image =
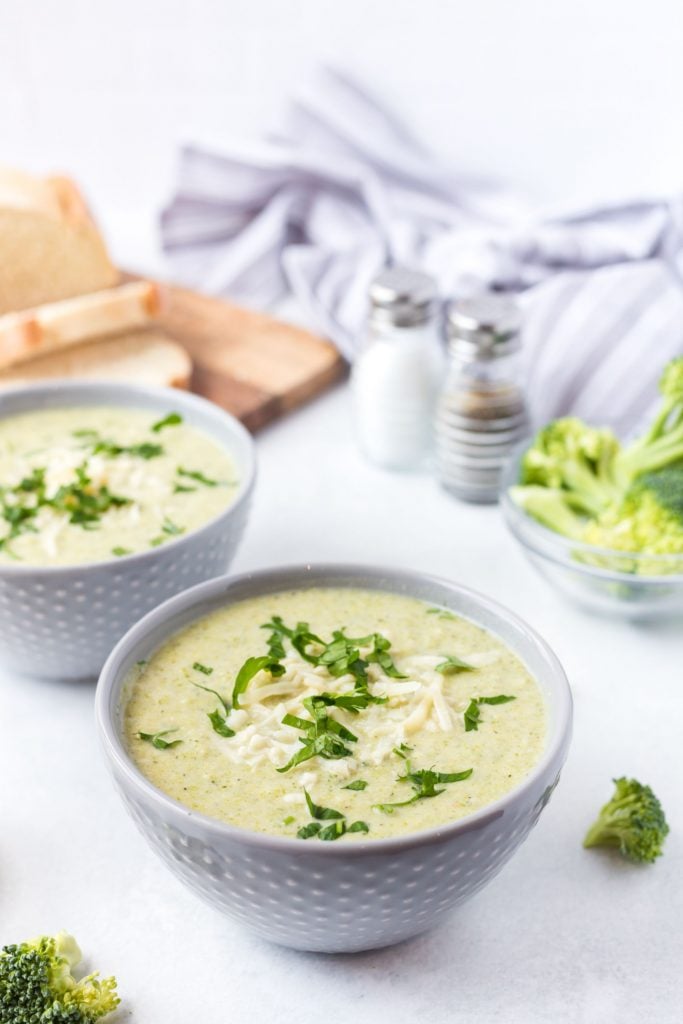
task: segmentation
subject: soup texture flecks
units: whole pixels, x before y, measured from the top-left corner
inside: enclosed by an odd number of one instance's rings
[[[545,706],[540,689],[520,659],[495,636],[469,621],[410,597],[384,592],[342,588],[314,588],[259,597],[234,604],[190,625],[133,670],[124,687],[126,743],[137,766],[157,787],[194,811],[254,831],[317,840],[379,838],[409,833],[461,818],[491,803],[521,782],[539,759],[546,739]]]
[[[236,469],[230,457],[213,439],[186,423],[178,413],[104,406],[62,408],[25,413],[0,420],[0,563],[48,566],[81,564],[134,554],[164,544],[207,523],[231,503],[237,490]]]

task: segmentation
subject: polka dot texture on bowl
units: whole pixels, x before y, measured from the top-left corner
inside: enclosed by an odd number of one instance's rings
[[[48,678],[67,679],[95,677],[115,644],[137,620],[168,598],[200,582],[222,574],[234,556],[245,527],[249,502],[245,500],[200,530],[164,547],[155,548],[138,558],[122,559],[116,562],[46,570],[30,567],[6,571],[0,566],[0,616],[2,624],[0,659],[5,666],[17,672]]]
[[[411,836],[389,850],[382,841],[358,851],[342,844],[319,853],[314,843],[295,842],[278,848],[270,844],[210,830],[191,815],[179,824],[174,815],[166,816],[119,779],[119,786],[127,806],[140,831],[174,874],[205,900],[265,938],[293,948],[312,951],[349,952],[377,948],[405,940],[433,926],[442,916],[477,892],[496,875],[531,831],[558,781],[547,774],[538,786],[510,799],[508,807],[471,826],[425,841],[411,842]]]

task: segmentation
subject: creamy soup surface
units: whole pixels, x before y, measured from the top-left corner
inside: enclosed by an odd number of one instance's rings
[[[216,612],[178,634],[132,672],[124,687],[126,743],[137,766],[157,787],[194,811],[252,830],[316,840],[381,838],[416,831],[462,818],[499,798],[525,778],[543,752],[547,714],[540,689],[520,659],[493,635],[469,621],[415,599],[390,593],[340,588],[312,588],[251,599]],[[234,681],[251,677],[233,706]],[[249,662],[257,656],[270,664]]]
[[[104,406],[64,408],[27,413],[0,420],[0,562],[43,566],[88,563],[144,551],[167,542],[208,522],[232,502],[238,486],[235,466],[226,452],[212,438],[184,422],[180,414]]]

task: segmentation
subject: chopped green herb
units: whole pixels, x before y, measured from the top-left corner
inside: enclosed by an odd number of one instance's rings
[[[472,699],[469,704],[464,713],[464,717],[465,731],[474,731],[478,730],[478,725],[480,717],[480,711],[478,703],[476,699]]]
[[[152,734],[143,732],[138,732],[138,738],[144,741],[149,742],[157,749],[166,749],[174,747],[178,745],[183,741],[177,739],[170,741],[163,738],[177,731],[177,727],[172,729],[164,730]]]
[[[165,542],[165,538],[161,536],[157,536],[150,541],[150,547],[157,547],[161,545]]]
[[[240,707],[239,698],[246,690],[251,680],[261,671],[267,671],[273,676],[280,676],[286,670],[269,656],[249,657],[240,669],[236,677],[232,694],[232,703],[235,709]]]
[[[475,670],[475,666],[471,665],[454,655],[448,655],[441,663],[436,666],[436,670],[444,674],[453,674],[465,671],[471,671]]]
[[[101,454],[111,458],[115,458],[123,454],[148,460],[161,456],[164,451],[163,446],[155,443],[145,442],[128,446],[120,445],[104,439],[96,440],[93,438],[94,443],[93,454]]]
[[[291,815],[289,815],[283,819],[283,825],[287,826],[293,824],[295,821],[295,817]]]
[[[196,492],[197,488],[193,487],[183,486],[185,485],[176,484],[173,493],[192,493]]]
[[[399,776],[398,781],[410,783],[414,791],[413,796],[404,801],[380,804],[374,805],[375,809],[388,814],[392,814],[396,808],[407,806],[421,799],[436,797],[446,790],[436,786],[465,780],[472,775],[473,769],[468,769],[460,772],[444,773],[437,772],[432,769],[412,770],[408,761],[406,775]]]
[[[344,835],[346,831],[346,825],[345,820],[339,820],[327,825],[318,832],[318,838],[323,841],[333,841]]]
[[[314,803],[307,790],[303,789],[309,811],[312,817],[319,820],[341,819],[345,816],[340,812],[334,809],[321,806]]]
[[[350,833],[354,833],[358,832],[367,833],[370,831],[369,826],[366,822],[358,820],[354,822],[348,827],[347,832]]]
[[[320,823],[316,821],[313,821],[302,827],[297,832],[297,838],[303,839],[307,839],[318,834],[322,827]]]
[[[311,719],[304,719],[291,715],[285,715],[282,723],[304,731],[306,738],[300,738],[303,747],[283,766],[276,770],[283,773],[315,756],[320,756],[326,759],[338,759],[350,755],[351,751],[344,742],[355,742],[358,737],[327,713],[325,701],[321,697],[316,696],[303,699],[303,705],[311,715]]]
[[[357,791],[362,791],[366,789],[368,785],[367,781],[359,779],[341,788],[346,790]]]
[[[189,479],[208,487],[214,487],[219,486],[219,481],[208,478],[202,472],[194,470],[189,470],[179,466],[176,471],[179,476]]]
[[[14,488],[0,488],[0,517],[9,527],[8,532],[0,540],[0,546],[7,551],[12,540],[26,532],[35,532],[35,519],[41,508],[50,508],[67,516],[69,521],[86,529],[95,529],[103,514],[111,509],[130,504],[130,499],[111,493],[106,486],[95,487],[88,474],[86,461],[74,469],[75,479],[69,484],[62,485],[52,496],[48,497],[45,480],[46,468],[34,468],[30,475],[21,480]]]
[[[515,700],[517,697],[510,695],[497,695],[495,696],[486,696],[477,698],[478,704],[491,705],[500,705]]]
[[[181,424],[183,420],[182,416],[176,412],[170,412],[167,416],[153,424],[151,428],[151,432],[158,433],[167,427]]]
[[[408,756],[412,751],[412,747],[402,742],[399,747],[394,747],[393,752],[399,757],[404,760],[407,760]]]
[[[99,437],[99,435],[97,431],[93,429],[81,428],[83,429],[78,429],[71,432],[73,436],[78,438]]]
[[[226,714],[221,709],[217,709],[207,715],[215,732],[222,737],[227,738],[235,737],[235,731],[228,726]]]
[[[138,667],[143,667],[147,665],[148,663],[147,659],[141,659],[135,662]]]
[[[171,536],[175,536],[183,534],[185,531],[185,527],[180,527],[175,524],[167,517],[165,517],[162,526],[162,532]]]
[[[205,675],[210,675],[213,673],[213,669],[197,661],[193,663],[193,669]]]
[[[119,557],[123,557],[132,554],[132,551],[133,550],[118,546],[113,548],[112,548],[111,552],[114,556]]]
[[[443,620],[455,620],[456,616],[451,612],[445,609],[438,607],[431,607],[426,610],[426,614],[434,615]]]
[[[229,702],[216,690],[195,682],[191,681],[193,686],[213,695],[219,700],[220,707],[207,715],[214,731],[219,735],[225,738],[230,738],[234,736],[235,732],[228,724],[228,719],[231,709]],[[202,666],[198,671],[204,671],[207,666]],[[192,667],[196,669],[199,664],[198,662]],[[213,671],[212,669],[203,674],[209,674]]]
[[[472,698],[464,713],[465,731],[474,731],[478,730],[480,719],[480,705],[497,705],[506,703],[516,699],[514,696],[506,695],[498,695],[496,696]]]
[[[216,690],[195,682],[191,681],[193,686],[213,695],[217,698],[226,715],[230,712],[231,708],[229,702]]]

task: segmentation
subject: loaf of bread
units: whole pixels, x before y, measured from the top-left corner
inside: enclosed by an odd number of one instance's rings
[[[34,382],[44,379],[70,378],[125,381],[143,384],[189,388],[191,373],[191,361],[185,350],[161,331],[151,328],[110,335],[82,343],[36,358],[0,372],[0,389]]]
[[[104,242],[76,186],[69,179],[57,177],[41,179],[16,170],[0,168],[0,314],[111,287],[119,281],[119,274],[109,259]]]
[[[94,338],[122,332],[148,325],[159,312],[161,306],[160,287],[149,282],[139,281],[106,290],[42,305],[25,311],[10,313],[0,316],[0,369]]]

